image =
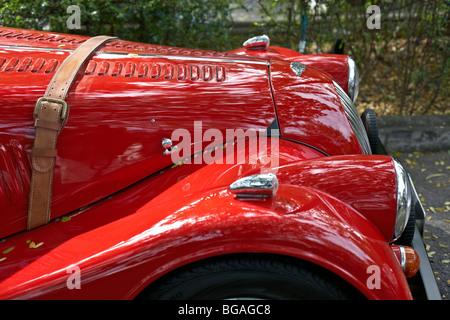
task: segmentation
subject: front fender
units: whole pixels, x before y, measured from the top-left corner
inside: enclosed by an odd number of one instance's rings
[[[181,266],[209,257],[230,253],[261,252],[292,256],[320,265],[340,276],[371,299],[411,299],[411,294],[400,266],[378,228],[369,220],[341,200],[311,186],[292,185],[297,181],[282,180],[276,196],[265,201],[244,202],[234,199],[227,187],[236,179],[254,172],[261,164],[255,161],[254,164],[212,165],[182,165],[155,175],[111,197],[73,214],[54,221],[43,227],[8,238],[1,244],[0,279],[0,299],[126,299],[134,297],[156,279]],[[303,146],[280,140],[278,155],[280,159],[280,174],[294,162],[313,158],[324,159],[320,154]],[[379,267],[379,288],[370,289],[366,284],[369,277],[368,270],[372,266]],[[71,289],[70,283],[78,275],[81,289]]]
[[[0,285],[1,298],[30,299],[34,298],[57,299],[124,299],[134,297],[149,284],[164,274],[181,266],[208,257],[231,253],[260,252],[287,255],[306,260],[326,268],[343,278],[370,299],[410,299],[411,295],[400,266],[378,230],[366,219],[351,208],[333,197],[311,188],[286,185],[281,185],[275,198],[262,202],[244,202],[237,200],[223,187],[189,197],[183,206],[161,203],[156,206],[143,206],[131,215],[77,235],[69,239],[64,239],[62,232],[57,232],[57,224],[67,223],[71,225],[70,230],[76,230],[83,225],[86,215],[72,218],[69,222],[58,221],[53,223],[54,241],[59,237],[59,244],[50,244],[40,253],[21,262],[27,265],[4,279]],[[70,290],[67,285],[73,265],[79,268],[81,289]],[[367,285],[371,265],[379,268],[379,289],[370,289]],[[101,213],[106,214],[111,207],[105,206]],[[33,240],[37,244],[39,234],[35,234]],[[20,237],[25,245],[26,237]],[[25,250],[21,247],[12,251]]]
[[[275,198],[264,201],[237,201],[225,188],[220,188],[192,200],[192,204],[181,208],[158,225],[171,236],[162,238],[158,247],[171,248],[158,265],[164,266],[159,275],[150,275],[145,284],[149,284],[164,274],[183,265],[213,256],[246,252],[258,252],[292,256],[315,264],[325,268],[341,277],[356,288],[369,299],[412,299],[406,279],[400,266],[382,235],[372,223],[349,206],[322,192],[311,188],[288,185],[281,185]],[[379,285],[375,288],[369,284],[374,269],[379,271]],[[140,292],[146,285],[139,285],[133,292]],[[184,251],[182,256],[177,254]]]

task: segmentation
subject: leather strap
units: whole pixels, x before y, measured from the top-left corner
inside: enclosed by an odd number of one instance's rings
[[[95,51],[108,41],[116,40],[119,38],[104,36],[99,36],[91,38],[78,47],[70,56],[65,59],[53,77],[43,97],[37,101],[34,113],[35,125],[35,137],[32,152],[32,172],[29,201],[27,227],[28,230],[38,227],[47,223],[50,219],[50,210],[52,193],[53,177],[55,162],[57,154],[56,146],[58,137],[67,120],[69,112],[69,106],[65,101],[69,90],[76,77],[78,72]]]

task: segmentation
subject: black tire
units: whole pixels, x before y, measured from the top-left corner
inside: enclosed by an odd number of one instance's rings
[[[378,154],[378,138],[379,134],[377,117],[375,111],[371,109],[367,109],[362,113],[361,118],[368,136],[369,141],[372,153],[374,154]]]
[[[410,215],[406,226],[401,236],[395,242],[395,244],[407,246],[411,246],[414,238],[416,221],[415,216],[415,203],[411,203]]]
[[[243,254],[241,255],[229,255],[212,258],[189,265],[167,275],[150,286],[138,296],[138,299],[187,300],[193,299],[197,300],[211,300],[243,298],[258,299],[277,299],[338,300],[362,298],[361,294],[341,279],[327,271],[316,266],[289,257],[260,254]]]

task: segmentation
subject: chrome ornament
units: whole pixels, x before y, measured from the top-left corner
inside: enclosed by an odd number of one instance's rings
[[[266,35],[259,35],[261,36],[256,36],[249,39],[244,42],[243,45],[244,48],[250,50],[255,49],[253,50],[259,49],[263,49],[267,48],[270,44],[270,40],[268,36]]]
[[[278,187],[278,180],[275,174],[269,173],[265,174],[257,174],[242,178],[237,180],[230,185],[229,190],[232,194],[235,194],[237,198],[250,198],[263,199],[271,197],[276,194]]]
[[[163,155],[167,155],[173,153],[177,148],[177,146],[173,146],[173,143],[171,139],[167,138],[163,138],[162,141],[162,147],[166,150],[163,153]]]
[[[295,61],[296,62],[291,62],[290,66],[292,71],[298,76],[302,76],[300,75],[307,69],[306,66],[299,62]]]

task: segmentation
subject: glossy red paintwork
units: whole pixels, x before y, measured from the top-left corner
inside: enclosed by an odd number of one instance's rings
[[[286,61],[273,57],[256,57],[142,44],[124,41],[110,43],[94,56],[79,75],[69,94],[70,117],[58,140],[52,207],[52,221],[45,226],[24,232],[30,176],[29,159],[34,133],[32,114],[35,102],[43,93],[57,67],[86,37],[0,27],[0,236],[4,238],[0,245],[0,299],[131,299],[159,277],[188,263],[208,257],[231,253],[260,252],[288,255],[313,262],[340,276],[371,299],[411,299],[411,294],[400,266],[389,245],[395,218],[395,175],[391,158],[383,156],[364,156],[352,131],[332,84],[330,75],[310,67],[299,78],[289,69],[293,52],[283,51]],[[268,155],[258,154],[251,143],[242,151],[247,157],[231,164],[173,164],[172,158],[164,155],[161,140],[181,128],[195,136],[194,122],[202,122],[201,134],[211,128],[265,131],[276,118],[280,127],[282,139],[268,139],[279,143]],[[264,201],[237,201],[227,189],[236,179],[263,171],[276,173],[280,186],[275,197]],[[382,290],[371,290],[366,286],[367,268],[372,265],[380,266]],[[72,265],[81,269],[81,289],[70,290],[66,285]],[[187,158],[199,149],[210,153],[210,141],[193,140]],[[221,150],[230,150],[238,146],[228,143]],[[279,161],[275,166],[269,161],[273,155]]]
[[[271,64],[271,79],[277,113],[279,120],[280,131],[283,137],[306,143],[319,149],[330,155],[347,154],[361,154],[362,150],[346,116],[331,78],[329,75],[312,68],[307,68],[299,77],[292,72],[289,61],[273,60]],[[320,131],[320,139],[316,139]]]
[[[364,217],[349,206],[329,195],[311,187],[295,186],[284,182],[284,174],[280,179],[280,188],[275,198],[264,201],[237,201],[227,189],[229,184],[238,178],[255,172],[261,164],[252,164],[249,158],[245,163],[230,165],[182,165],[162,173],[93,206],[72,215],[70,221],[59,220],[41,228],[9,238],[1,246],[1,250],[14,247],[6,256],[1,268],[0,297],[5,299],[56,298],[111,299],[132,298],[156,278],[184,264],[210,256],[240,252],[264,252],[289,255],[311,261],[329,269],[344,278],[370,298],[379,299],[407,299],[411,297],[399,264],[379,230]],[[281,140],[279,149],[281,165],[294,165],[293,160],[321,158],[320,154],[300,145]],[[381,285],[385,290],[369,290],[366,285],[367,269],[371,264],[382,267]],[[66,285],[71,265],[77,265],[81,271],[81,290],[69,290]],[[354,163],[368,163],[363,157],[349,156]],[[31,249],[27,241],[42,245]]]
[[[183,128],[193,133],[195,121],[201,121],[203,132],[212,127],[224,131],[233,128],[265,130],[276,117],[267,73],[268,67],[265,61],[258,60],[259,64],[247,63],[245,58],[238,63],[221,60],[205,61],[183,57],[170,59],[160,57],[111,54],[97,54],[72,88],[67,100],[71,107],[69,120],[58,140],[58,156],[55,169],[52,214],[54,218],[103,198],[171,164],[171,158],[163,155],[161,140],[170,136],[175,129]],[[17,162],[25,168],[20,171],[10,170],[13,160],[12,142],[21,147],[24,160],[32,144],[34,131],[33,122],[33,110],[36,100],[42,96],[53,74],[43,67],[41,72],[33,72],[33,65],[20,73],[16,68],[6,72],[6,62],[0,70],[0,102],[2,113],[0,121],[0,145],[4,151],[3,159],[12,163],[3,167],[1,171],[18,181],[7,182],[10,197],[2,196],[5,213],[0,219],[0,237],[22,230],[26,227],[26,189],[18,182],[21,178],[28,182],[29,172],[29,161]],[[10,62],[13,58],[62,62],[70,52],[23,49],[0,48],[0,57]],[[180,80],[173,73],[179,67],[188,69],[187,79]],[[105,62],[110,70],[104,75],[99,75]],[[18,39],[15,46],[30,45],[23,39]],[[117,76],[112,76],[117,65],[124,67]],[[203,68],[209,72],[205,75],[209,80],[200,79]],[[139,72],[146,72],[143,66],[150,67],[146,76],[139,76]],[[57,44],[46,44],[50,46],[57,48]],[[7,44],[15,43],[10,39]]]
[[[67,101],[71,107],[70,117],[58,142],[58,155],[54,179],[52,219],[103,198],[171,164],[170,159],[162,155],[160,143],[164,137],[169,137],[175,129],[184,128],[193,133],[194,121],[202,121],[203,131],[214,127],[223,131],[231,128],[265,130],[277,116],[282,136],[317,147],[330,155],[360,153],[359,147],[328,77],[320,72],[309,69],[300,77],[294,76],[288,62],[276,61],[271,62],[272,83],[268,80],[268,59],[230,56],[218,53],[147,45],[117,40],[101,50],[113,53],[95,55],[71,89]],[[6,212],[0,221],[0,237],[23,230],[26,224],[26,203],[30,173],[28,157],[34,133],[32,111],[36,100],[41,97],[56,68],[71,52],[75,48],[86,38],[10,29],[0,29],[0,61],[4,61],[0,69],[0,103],[2,110],[0,141],[4,164],[2,170],[6,186],[0,199]],[[17,161],[17,170],[12,169],[16,153],[23,161]],[[271,91],[271,83],[275,99],[275,107]],[[321,95],[324,99],[310,99]]]
[[[395,215],[397,208],[395,172],[392,165],[392,158],[385,156],[374,156],[369,157],[353,156],[336,156],[291,163],[280,167],[276,173],[279,180],[286,183],[315,188],[335,197],[341,201],[348,204],[372,222],[388,242],[393,238],[394,232]]]
[[[293,50],[285,48],[273,46],[270,46],[265,49],[257,50],[246,50],[243,48],[236,49],[228,52],[233,54],[258,57],[282,59],[289,61],[297,61],[309,67],[315,68],[330,74],[333,78],[341,87],[346,92],[348,92],[348,81],[349,75],[348,56],[340,54],[301,54]]]

